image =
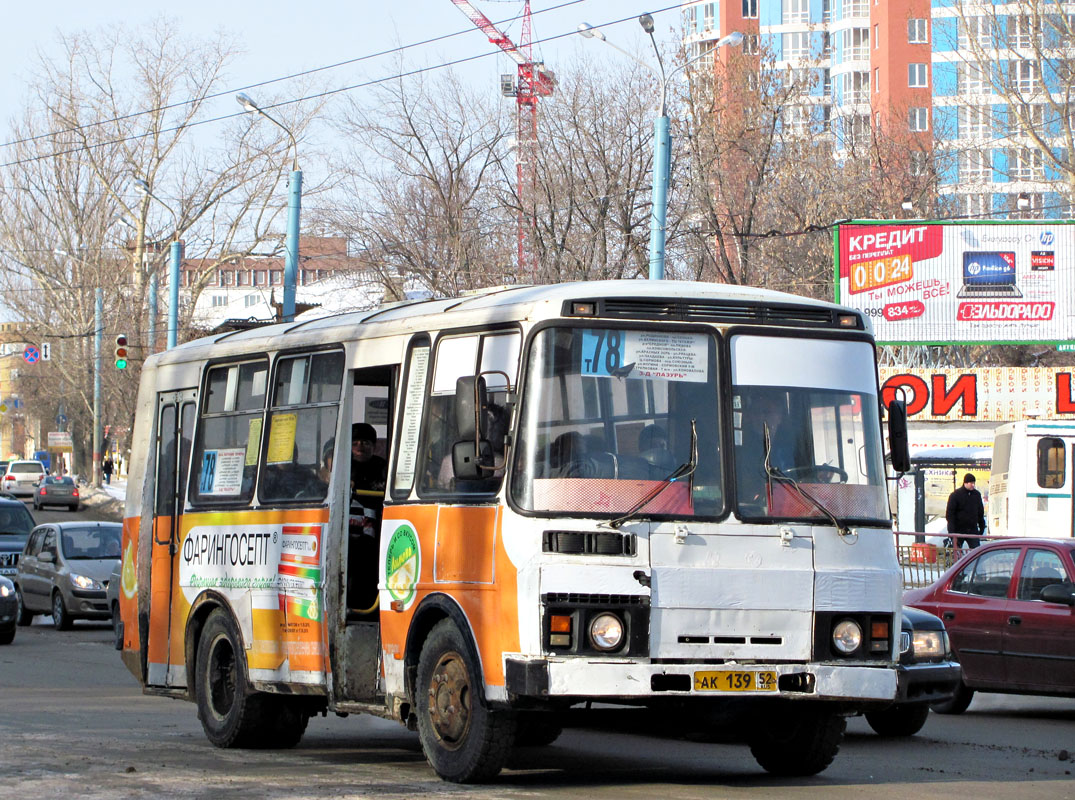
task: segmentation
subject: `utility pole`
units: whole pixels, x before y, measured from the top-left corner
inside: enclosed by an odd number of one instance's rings
[[[92,474],[92,486],[100,489],[101,481],[101,365],[101,350],[103,327],[103,289],[97,287],[95,291],[94,360],[93,421],[92,442],[93,457]]]

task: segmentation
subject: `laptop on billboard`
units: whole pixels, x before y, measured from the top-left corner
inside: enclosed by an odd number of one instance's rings
[[[1016,256],[1014,252],[999,252],[965,251],[963,255],[963,285],[957,294],[957,298],[992,297],[1015,298],[1022,297],[1022,293],[1016,285]]]

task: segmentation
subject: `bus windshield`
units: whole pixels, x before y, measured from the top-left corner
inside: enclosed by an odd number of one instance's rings
[[[511,487],[514,502],[525,511],[586,514],[595,516],[623,514],[651,496],[636,512],[641,516],[718,516],[724,509],[721,475],[720,421],[718,417],[717,340],[711,333],[662,329],[556,327],[544,329],[532,338]],[[697,431],[699,459],[693,471],[681,469],[691,458],[692,420]],[[683,479],[665,483],[679,469]]]
[[[738,515],[743,518],[827,519],[819,504],[839,519],[890,524],[879,426],[874,351],[868,342],[741,335],[731,338],[733,444]]]

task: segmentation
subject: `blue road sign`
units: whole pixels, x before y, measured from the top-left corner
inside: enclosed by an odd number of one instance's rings
[[[23,351],[23,357],[26,362],[32,364],[36,363],[40,358],[41,354],[37,347],[28,344]]]
[[[62,426],[66,424],[68,420],[67,416],[63,414],[59,414],[56,418],[56,426]]]

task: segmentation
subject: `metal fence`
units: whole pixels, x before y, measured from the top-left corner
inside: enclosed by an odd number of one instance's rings
[[[943,546],[925,543],[916,543],[909,545],[897,545],[896,550],[903,577],[903,585],[904,589],[926,586],[932,583],[939,577],[966,552],[950,546]]]

